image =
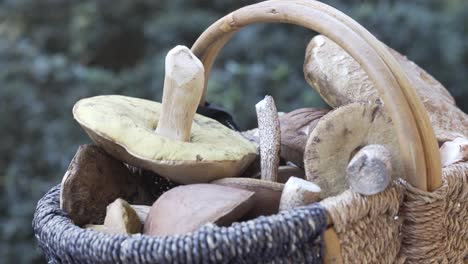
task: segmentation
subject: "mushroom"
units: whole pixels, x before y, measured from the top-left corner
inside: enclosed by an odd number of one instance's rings
[[[177,187],[170,190],[165,193],[152,205],[144,226],[144,234],[153,236],[157,236],[183,234],[194,231],[206,224],[211,223],[223,226],[227,226],[239,219],[253,206],[253,197],[254,193],[249,191],[228,187],[211,184],[192,184]]]
[[[281,138],[280,133],[280,125],[277,111],[274,100],[271,96],[266,96],[263,100],[256,104],[259,133],[261,167],[261,179],[276,182],[277,180],[279,162],[280,142]]]
[[[392,168],[391,159],[392,159],[390,151],[385,146],[374,144],[365,146],[356,153],[349,163],[346,171],[347,177],[351,190],[366,195],[373,195],[384,191],[391,181]]]
[[[141,233],[142,225],[135,211],[125,200],[118,198],[112,203],[107,206],[107,210],[105,219],[103,225],[87,225],[86,228],[107,233],[114,234],[132,234]]]
[[[314,108],[300,108],[288,113],[278,114],[280,125],[280,132],[281,138],[280,142],[281,146],[280,151],[280,157],[287,161],[289,161],[302,168],[303,168],[303,155],[305,147],[305,144],[311,131],[312,131],[319,119],[329,111],[328,109]],[[250,141],[258,145],[260,141],[259,128],[253,129],[241,132],[242,135]]]
[[[277,110],[272,97],[267,95],[264,100],[260,101],[256,106],[258,122],[259,127],[258,131],[260,150],[261,168],[260,172],[262,180],[249,178],[227,178],[214,181],[213,183],[221,185],[234,187],[255,192],[254,201],[254,206],[247,215],[248,219],[254,218],[261,215],[270,215],[278,212],[280,198],[284,185],[276,182],[278,178],[279,155],[280,145],[280,130]]]
[[[73,110],[74,118],[78,121],[94,142],[118,159],[134,166],[147,169],[176,182],[186,184],[191,183],[206,182],[225,177],[238,177],[257,156],[256,146],[244,138],[238,133],[209,118],[194,113],[202,93],[204,82],[204,72],[203,65],[187,47],[178,46],[169,52],[166,58],[166,72],[162,104],[146,100],[121,96],[100,96],[84,99],[76,103]]]
[[[105,216],[106,206],[119,197],[140,204],[151,204],[155,201],[157,197],[153,191],[156,186],[151,181],[155,178],[131,173],[127,167],[122,163],[109,155],[96,145],[82,145],[78,149],[69,166],[69,167],[62,180],[60,198],[60,205],[61,209],[68,213],[70,217],[76,225],[95,224],[101,224]]]
[[[338,108],[321,118],[312,132],[307,142],[304,158],[306,178],[320,186],[322,190],[322,198],[339,194],[350,187],[346,175],[346,171],[349,162],[360,149],[368,145],[375,144],[380,144],[389,150],[391,154],[392,180],[403,175],[403,166],[400,158],[398,140],[392,128],[391,120],[380,105],[360,103],[352,103]]]
[[[281,129],[281,149],[280,153],[281,157],[288,161],[289,161],[302,168],[304,167],[303,158],[305,147],[309,134],[315,127],[317,123],[329,110],[316,108],[300,108],[285,114],[279,117]]]
[[[237,188],[254,192],[255,194],[253,198],[254,201],[251,210],[246,214],[245,219],[253,219],[259,216],[266,216],[278,213],[281,196],[284,186],[284,184],[264,180],[248,178],[224,178],[212,182],[213,184]]]
[[[448,141],[443,144],[440,149],[442,162],[443,167],[446,167],[452,164],[454,164],[460,162],[468,161],[468,139],[464,138],[457,138],[452,141]]]
[[[316,202],[320,200],[320,194],[321,190],[320,187],[309,181],[304,180],[296,177],[291,177],[286,183],[283,190],[280,202],[279,210],[282,211],[288,210]]]
[[[331,40],[320,35],[313,38],[308,45],[305,58],[304,69],[305,78],[310,85],[314,86],[328,104],[334,108],[353,102],[374,101],[379,100],[379,94],[373,83],[357,62],[346,52]],[[439,143],[459,137],[468,137],[468,116],[457,107],[453,98],[443,85],[416,64],[392,49],[388,48],[406,73],[427,111]]]

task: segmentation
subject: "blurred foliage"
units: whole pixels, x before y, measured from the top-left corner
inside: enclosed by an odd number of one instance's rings
[[[37,200],[52,186],[59,182],[78,145],[89,141],[71,115],[73,104],[81,98],[102,94],[122,94],[160,101],[164,70],[164,56],[169,49],[178,44],[190,46],[207,26],[228,12],[255,1],[191,0],[173,0],[169,1],[137,0],[66,1],[62,0],[5,0],[0,2],[0,132],[0,259],[7,263],[18,261],[22,263],[44,263],[33,237],[31,222]],[[243,129],[255,126],[254,105],[266,94],[272,94],[276,100],[279,110],[286,111],[305,106],[323,106],[322,101],[303,80],[302,67],[305,47],[314,33],[292,25],[255,25],[238,33],[221,53],[210,78],[208,100],[231,111]],[[353,1],[330,0],[326,2],[356,19],[388,45],[407,55],[444,83],[464,110],[468,111],[468,89],[464,87],[468,82],[468,15],[468,2],[461,0],[440,1],[436,0],[357,0]]]

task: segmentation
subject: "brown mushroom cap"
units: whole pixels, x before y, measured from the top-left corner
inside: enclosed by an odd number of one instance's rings
[[[355,60],[339,46],[325,36],[319,35],[311,40],[307,48],[304,66],[305,77],[309,84],[315,87],[325,101],[334,108],[354,102],[374,102],[380,98],[378,91],[365,72]],[[388,48],[406,73],[427,111],[435,132],[437,139],[441,142],[454,139],[461,136],[468,137],[468,116],[456,106],[454,99],[443,85],[416,64],[392,49]]]
[[[235,177],[241,174],[257,155],[256,147],[238,133],[224,126],[215,120],[196,114],[194,117],[191,131],[191,142],[186,142],[175,140],[156,134],[154,130],[158,123],[161,107],[159,103],[146,100],[122,96],[112,95],[110,96],[98,96],[81,100],[75,104],[73,111],[74,117],[84,129],[95,143],[105,149],[109,154],[126,163],[153,171],[178,183],[208,182],[218,178]]]
[[[106,207],[117,198],[121,197],[132,202],[143,204],[151,204],[156,200],[157,196],[153,192],[149,180],[154,179],[149,177],[131,173],[125,165],[108,154],[96,145],[81,145],[71,162],[69,167],[62,180],[60,199],[60,205],[63,210],[69,214],[71,219],[78,225],[93,224],[101,224],[104,219],[106,211]]]
[[[152,206],[144,225],[144,233],[151,236],[183,234],[194,231],[206,224],[211,223],[219,225],[229,225],[243,216],[253,206],[253,192],[229,187],[212,184],[193,184],[176,187],[163,194]]]
[[[263,180],[247,178],[224,178],[212,182],[213,184],[232,187],[241,189],[251,191],[255,193],[253,200],[254,200],[252,209],[247,213],[245,218],[252,219],[262,215],[266,216],[278,213],[281,196],[284,186],[284,184]]]
[[[315,108],[300,108],[285,114],[279,117],[281,129],[281,149],[280,153],[281,157],[288,161],[290,161],[302,168],[304,167],[303,158],[306,143],[309,135],[315,127],[320,118],[326,114],[330,110]]]
[[[349,188],[346,176],[346,170],[348,163],[359,149],[365,146],[373,144],[379,144],[385,146],[392,154],[393,179],[403,176],[403,167],[400,159],[398,142],[390,118],[386,115],[381,106],[361,103],[354,103],[340,107],[327,114],[320,120],[308,139],[304,157],[306,175],[307,179],[319,185],[322,190],[322,198],[339,194]]]

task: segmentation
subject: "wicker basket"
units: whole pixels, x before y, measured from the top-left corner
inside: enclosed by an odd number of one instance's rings
[[[377,87],[392,118],[399,140],[406,181],[395,181],[385,192],[372,196],[362,196],[348,191],[338,196],[328,198],[319,203],[271,216],[235,224],[230,227],[205,226],[199,231],[186,235],[161,237],[110,235],[77,227],[59,207],[59,187],[55,187],[40,200],[33,221],[35,234],[50,263],[264,263],[268,262],[313,263],[468,263],[468,164],[464,163],[445,168],[442,174],[439,150],[426,112],[400,66],[384,46],[375,37],[354,21],[340,12],[319,2],[302,0],[276,0],[263,2],[242,8],[217,21],[204,32],[191,49],[204,64],[208,76],[217,54],[235,33],[245,26],[261,22],[279,22],[296,24],[316,31],[328,37],[348,52],[363,68]]]

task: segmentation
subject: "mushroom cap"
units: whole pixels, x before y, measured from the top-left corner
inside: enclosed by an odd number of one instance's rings
[[[390,152],[392,157],[391,162],[394,169],[392,173],[392,179],[403,177],[403,165],[400,158],[400,151],[398,142],[390,117],[387,116],[382,106],[375,104],[353,103],[338,108],[324,116],[318,123],[308,139],[304,157],[306,175],[307,179],[319,185],[322,190],[322,198],[339,194],[349,188],[346,176],[346,169],[349,162],[357,151],[364,146],[374,144],[379,144],[385,146]]]
[[[152,204],[158,196],[153,191],[156,186],[152,181],[160,177],[150,177],[147,175],[141,175],[133,173],[121,162],[108,154],[101,148],[95,145],[81,145],[72,160],[67,171],[62,179],[60,197],[60,205],[61,209],[68,213],[71,219],[79,226],[89,224],[100,224],[104,221],[106,207],[116,199],[120,197],[129,201],[141,204]]]
[[[326,109],[314,108],[300,108],[280,116],[279,119],[281,127],[281,149],[280,153],[281,157],[288,161],[292,162],[296,165],[302,168],[304,167],[303,161],[304,157],[303,156],[307,140],[310,133],[315,127],[320,118],[330,111]]]
[[[255,218],[259,216],[266,216],[278,213],[281,196],[284,186],[284,184],[275,182],[257,179],[247,178],[224,178],[212,182],[213,184],[232,187],[254,192],[255,194],[253,198],[254,202],[253,208],[246,214],[246,219],[251,219]]]
[[[233,222],[241,218],[252,206],[254,193],[245,190],[212,184],[193,184],[175,187],[163,194],[152,206],[144,225],[144,233],[151,236],[183,234],[194,231],[206,224],[212,223],[223,226],[229,225]]]
[[[307,47],[304,66],[304,74],[309,84],[313,85],[327,103],[333,108],[354,102],[374,102],[380,98],[378,91],[362,67],[352,57],[333,41],[322,35],[318,35],[311,40]],[[387,47],[403,69],[407,74],[409,80],[427,111],[437,139],[442,142],[460,137],[468,137],[468,116],[456,106],[454,98],[442,84],[415,63],[391,48]]]
[[[218,178],[235,177],[242,173],[257,155],[256,147],[238,133],[209,118],[196,114],[193,120],[190,143],[175,140],[156,134],[155,129],[158,123],[162,104],[147,100],[115,95],[108,96],[99,96],[83,99],[77,102],[73,109],[74,117],[84,129],[95,143],[105,149],[109,154],[126,163],[153,171],[176,182],[187,184],[201,182],[208,182]]]

